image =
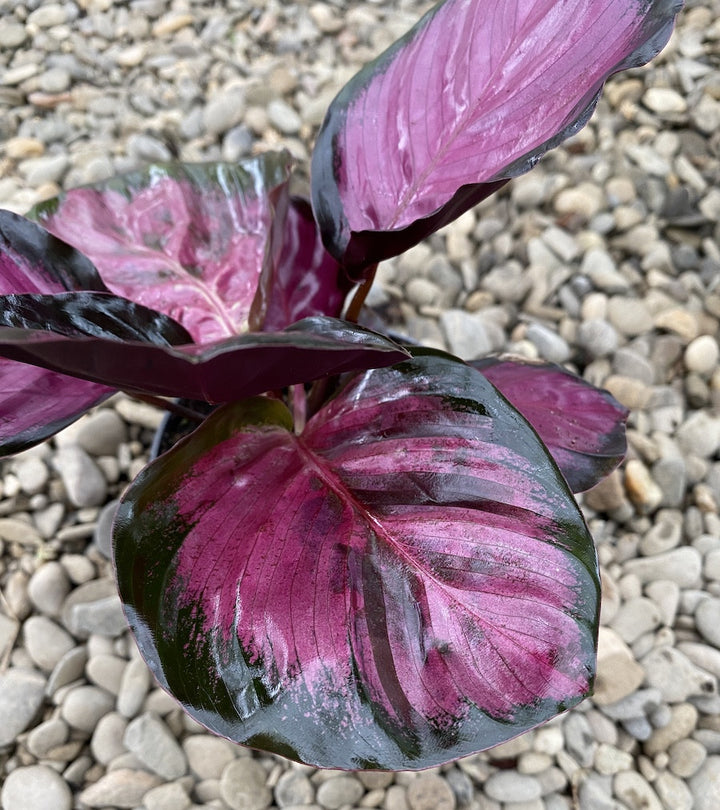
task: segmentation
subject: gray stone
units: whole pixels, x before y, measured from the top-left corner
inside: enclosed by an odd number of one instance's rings
[[[663,810],[662,804],[653,789],[643,776],[634,771],[627,771],[616,774],[613,781],[613,788],[615,796],[632,810]]]
[[[242,92],[235,90],[225,92],[208,102],[203,112],[203,124],[207,132],[214,135],[220,135],[241,123],[245,110],[244,96]]]
[[[119,446],[127,440],[127,427],[116,411],[109,408],[103,408],[89,415],[79,424],[76,436],[77,444],[90,454],[94,456],[109,455],[113,456],[117,454]]]
[[[689,779],[689,787],[694,799],[693,810],[716,810],[720,805],[720,756],[709,756],[702,767]]]
[[[274,789],[274,793],[275,801],[279,807],[283,808],[294,805],[305,805],[310,804],[314,801],[315,795],[315,789],[313,785],[305,774],[298,771],[290,770],[283,773]]]
[[[709,458],[713,456],[720,446],[720,418],[711,416],[706,411],[697,411],[689,416],[679,428],[676,435],[678,443],[684,453],[695,455],[701,458]]]
[[[105,505],[100,513],[93,537],[95,543],[103,555],[108,559],[112,559],[112,527],[119,501],[113,500]]]
[[[699,374],[709,374],[717,368],[720,357],[720,348],[715,338],[710,335],[701,335],[693,340],[688,346],[685,351],[684,358],[685,365],[688,371],[695,372]]]
[[[685,701],[691,696],[712,696],[717,694],[717,684],[715,679],[707,673],[693,665],[689,659],[675,648],[668,646],[654,648],[641,661],[646,674],[646,683],[650,686],[659,689],[664,699],[670,703],[677,703]]]
[[[570,347],[564,339],[554,331],[539,323],[533,322],[527,328],[526,336],[536,347],[540,356],[548,361],[562,364],[569,360],[571,353]]]
[[[236,756],[234,749],[226,740],[206,734],[194,734],[184,739],[182,744],[190,769],[199,779],[219,779],[224,769]]]
[[[597,747],[597,743],[593,736],[592,730],[586,718],[578,713],[572,713],[567,716],[563,724],[564,737],[567,750],[582,767],[589,768],[593,763]]]
[[[486,355],[492,351],[492,344],[482,317],[456,309],[448,309],[440,317],[440,323],[446,338],[449,349],[452,353],[464,360],[472,360]]]
[[[31,601],[38,611],[48,616],[55,617],[60,615],[62,605],[70,590],[70,583],[65,570],[59,562],[51,561],[39,567],[32,576],[28,584],[28,594]]]
[[[602,358],[612,353],[618,347],[618,336],[613,326],[605,320],[599,319],[591,319],[581,323],[578,329],[577,336],[578,345],[582,348],[593,358]]]
[[[51,768],[44,765],[32,765],[32,766],[16,768],[7,776],[0,795],[3,810],[62,810],[69,810],[72,806],[72,794],[68,785],[58,773]]]
[[[38,759],[47,758],[52,749],[62,745],[67,741],[69,734],[69,729],[67,724],[62,720],[57,718],[48,720],[35,727],[28,735],[26,745],[29,752]]]
[[[161,783],[161,779],[155,775],[144,771],[121,768],[110,771],[80,793],[79,800],[82,804],[91,808],[103,808],[110,807],[130,810],[141,805],[144,796],[147,792]]]
[[[74,605],[69,613],[68,625],[74,635],[80,638],[85,638],[92,634],[102,635],[112,638],[120,636],[127,628],[127,624],[119,597],[116,593],[104,598],[87,602],[80,602]]]
[[[170,730],[157,715],[150,713],[144,713],[130,722],[124,734],[124,743],[127,750],[133,753],[148,769],[169,781],[180,778],[187,772],[187,762],[183,751]]]
[[[228,764],[223,771],[220,781],[220,792],[223,800],[231,810],[264,810],[272,803],[272,793],[266,785],[266,773],[260,764],[255,760],[248,758],[239,758]]]
[[[123,739],[128,723],[126,718],[116,712],[109,712],[99,720],[93,732],[90,744],[90,749],[96,761],[104,765],[109,764],[112,760],[126,752]]]
[[[59,689],[82,677],[87,659],[87,654],[85,646],[75,646],[62,656],[53,669],[48,679],[46,691],[48,695],[52,697]]]
[[[79,507],[97,506],[103,503],[107,494],[107,483],[101,471],[87,453],[82,448],[75,446],[67,446],[58,450],[54,458],[54,462],[63,482],[69,499],[74,506]]]
[[[35,664],[45,671],[50,672],[68,651],[73,649],[75,643],[71,636],[62,628],[50,619],[43,616],[32,616],[24,622],[23,631],[26,650]]]
[[[64,154],[58,154],[56,155],[46,155],[36,158],[32,158],[22,161],[19,167],[20,172],[23,174],[28,184],[32,186],[40,186],[47,183],[59,183],[64,175],[70,164],[68,156]]]
[[[499,802],[529,802],[540,798],[541,794],[540,782],[533,776],[516,773],[512,771],[498,771],[489,776],[483,787],[485,794],[490,798]]]
[[[26,729],[36,716],[43,702],[45,681],[39,674],[31,671],[16,669],[10,669],[4,673],[0,673],[0,747],[11,744],[20,733]]]
[[[133,658],[127,665],[123,673],[117,700],[117,709],[124,717],[131,718],[136,716],[141,709],[149,688],[151,679],[150,673],[145,663],[140,658]]]
[[[702,744],[692,739],[683,739],[672,744],[668,750],[669,758],[669,762],[668,766],[672,773],[679,777],[687,779],[693,775],[699,770],[706,758],[707,754]]]
[[[720,598],[707,598],[700,602],[697,607],[695,613],[695,621],[697,629],[704,638],[715,647],[720,648]]]
[[[411,810],[453,810],[456,806],[455,795],[445,780],[434,774],[422,774],[408,784],[407,797]]]
[[[355,805],[365,793],[363,786],[354,776],[344,775],[339,775],[322,782],[317,789],[317,803],[328,810],[336,810],[345,805]]]
[[[666,810],[692,810],[693,806],[693,799],[692,794],[684,781],[667,772],[660,772],[652,785]]]
[[[270,123],[283,134],[290,135],[298,133],[302,123],[299,115],[291,106],[281,99],[274,99],[268,105],[267,110]]]
[[[118,694],[124,670],[127,664],[127,661],[116,656],[107,654],[99,654],[91,657],[86,666],[86,674],[89,681],[114,695]]]
[[[610,625],[627,644],[632,644],[643,635],[653,630],[659,626],[661,619],[660,611],[655,603],[650,599],[643,597],[637,597],[622,604],[610,623]]]
[[[61,709],[61,716],[72,727],[89,734],[93,731],[101,718],[113,709],[114,699],[109,693],[95,686],[83,686],[72,688],[65,697]]]
[[[18,462],[15,468],[15,473],[18,479],[21,489],[28,495],[34,495],[43,491],[47,485],[49,478],[49,472],[47,466],[41,458],[31,457]]]
[[[166,144],[160,139],[145,133],[135,133],[128,138],[127,145],[127,153],[139,162],[167,162],[173,159],[172,153]]]
[[[635,574],[643,584],[658,580],[669,580],[674,582],[682,588],[690,588],[698,584],[700,580],[702,567],[702,558],[694,548],[687,546],[649,557],[628,560],[624,565],[626,574]]]
[[[143,805],[146,810],[187,810],[191,808],[192,802],[184,789],[180,783],[174,782],[153,788],[144,795],[143,800]]]

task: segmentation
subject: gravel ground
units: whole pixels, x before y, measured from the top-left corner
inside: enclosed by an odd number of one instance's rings
[[[604,590],[597,693],[572,713],[489,752],[423,774],[325,772],[248,752],[202,732],[153,682],[125,628],[108,561],[113,502],[144,463],[159,413],[119,395],[52,441],[5,462],[0,469],[0,775],[3,810],[67,810],[71,808],[142,808],[146,810],[381,807],[390,810],[716,810],[720,805],[720,377],[718,335],[720,315],[720,1],[689,2],[669,47],[653,65],[612,79],[591,125],[528,174],[405,256],[382,265],[371,303],[405,333],[468,358],[503,349],[568,364],[631,407],[628,461],[607,482],[583,497],[583,507],[599,547]],[[416,2],[269,2],[253,7],[243,0],[78,0],[74,2],[0,0],[0,206],[21,212],[57,191],[158,160],[234,159],[281,144],[304,160],[329,99],[356,69],[414,23],[424,5]]]

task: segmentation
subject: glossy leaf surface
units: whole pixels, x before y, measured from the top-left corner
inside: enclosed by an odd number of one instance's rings
[[[483,376],[451,357],[427,353],[393,367],[359,374],[295,436],[289,412],[278,401],[261,398],[220,408],[192,435],[144,469],[121,501],[113,536],[120,593],[135,636],[156,677],[202,724],[237,741],[323,767],[400,769],[427,767],[497,744],[577,703],[592,689],[599,586],[593,543],[564,479],[532,429]]]
[[[91,261],[84,255],[34,222],[10,211],[0,210],[0,295],[39,293],[57,293],[74,290],[105,291],[106,288]]]
[[[573,492],[582,492],[591,488],[620,464],[627,450],[625,427],[628,411],[607,392],[592,385],[576,375],[555,364],[504,360],[487,358],[469,364],[483,373],[525,417],[536,430],[560,468]]]
[[[79,380],[32,366],[0,358],[0,455],[17,453],[43,441],[73,422],[87,410],[114,393],[114,389],[93,383]]]
[[[257,322],[264,331],[280,329],[302,318],[318,315],[340,316],[347,292],[351,289],[352,283],[337,262],[325,249],[308,201],[298,197],[292,197],[282,226],[281,249],[272,268],[264,273],[261,279],[259,293],[253,308],[256,313]]]
[[[614,72],[645,63],[663,47],[670,35],[674,19],[682,4],[677,0],[502,0],[446,0],[432,8],[412,30],[364,68],[343,89],[331,105],[316,144],[312,162],[313,206],[329,251],[358,276],[364,267],[402,251],[494,191],[507,179],[529,170],[543,153],[582,128],[592,113],[604,81]]]
[[[290,161],[287,153],[270,153],[238,164],[173,164],[152,166],[143,171],[116,178],[95,187],[75,188],[35,209],[34,214],[48,230],[78,248],[93,261],[110,291],[167,315],[185,326],[195,342],[206,343],[247,332],[249,315],[262,271],[275,260],[269,240],[274,215],[284,217]]]
[[[318,317],[305,319],[278,333],[252,333],[201,346],[190,344],[171,346],[99,336],[69,335],[40,330],[0,328],[0,355],[12,360],[39,365],[45,368],[125,390],[220,402],[251,396],[329,375],[395,363],[406,357],[406,352],[390,340],[376,333],[335,319]]]

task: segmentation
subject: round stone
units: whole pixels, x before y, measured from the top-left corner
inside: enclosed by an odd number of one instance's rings
[[[3,810],[66,810],[70,810],[72,803],[72,794],[69,787],[59,774],[50,768],[43,765],[34,765],[15,769],[9,774],[6,779],[0,795]]]
[[[38,611],[48,616],[59,616],[64,601],[70,590],[70,581],[64,568],[59,562],[51,561],[41,566],[32,576],[28,584],[28,596]]]
[[[699,770],[706,758],[707,753],[703,745],[695,740],[691,739],[684,739],[678,741],[671,745],[668,751],[669,757],[669,769],[677,776],[683,778],[689,778]]]
[[[310,804],[314,801],[315,793],[314,787],[308,778],[304,773],[293,770],[288,770],[280,777],[274,791],[275,800],[278,806],[282,808],[297,805],[306,805]]]
[[[436,775],[428,774],[419,776],[408,785],[407,796],[411,810],[454,810],[456,803],[455,796],[446,781]]]
[[[61,715],[72,727],[89,733],[93,731],[101,718],[112,710],[114,702],[113,697],[106,691],[94,686],[78,686],[70,691],[66,696],[61,709]]]
[[[710,335],[701,335],[693,340],[687,347],[685,351],[684,358],[685,365],[688,370],[700,374],[710,374],[717,366],[720,355],[720,348],[715,338]]]
[[[689,787],[694,799],[693,810],[716,810],[720,805],[720,756],[715,755],[707,758],[702,766],[689,780]]]
[[[495,801],[502,802],[530,802],[540,798],[542,791],[541,786],[537,778],[531,775],[519,774],[508,770],[494,772],[484,784],[484,790],[487,796]]]
[[[263,768],[256,760],[249,758],[241,758],[233,761],[224,768],[220,781],[220,791],[223,801],[233,810],[264,810],[272,803],[272,794],[266,785],[266,774]]]
[[[51,671],[64,655],[75,646],[75,642],[67,632],[53,621],[44,616],[32,616],[26,620],[23,629],[26,650],[35,664],[43,670]]]
[[[330,778],[319,786],[317,792],[317,801],[320,805],[328,810],[337,810],[344,805],[355,805],[364,794],[364,787],[355,777],[342,775]]]
[[[232,746],[222,739],[205,734],[195,734],[186,738],[182,744],[190,769],[200,780],[211,779],[219,779],[225,767],[236,758]]]
[[[706,598],[699,603],[695,611],[695,620],[696,626],[701,635],[710,643],[714,646],[720,648],[720,598]]]

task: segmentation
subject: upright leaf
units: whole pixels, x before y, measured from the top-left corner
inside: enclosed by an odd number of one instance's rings
[[[604,82],[614,72],[649,61],[668,40],[681,0],[489,0],[444,0],[427,13],[413,29],[362,70],[345,87],[331,105],[316,144],[312,164],[313,206],[329,251],[359,277],[365,267],[405,249],[496,190],[505,180],[529,170],[544,152],[579,130],[591,116]]]
[[[300,438],[293,434],[291,416],[279,401],[262,398],[219,408],[189,437],[144,470],[121,501],[114,533],[115,559],[121,596],[139,647],[159,681],[204,725],[231,739],[323,767],[400,769],[428,767],[497,744],[573,705],[590,692],[593,681],[599,588],[594,546],[567,485],[534,431],[482,375],[451,357],[428,354],[392,367],[354,376],[336,398],[312,418]]]
[[[237,164],[181,164],[153,165],[146,170],[115,178],[97,186],[71,189],[56,199],[37,207],[33,213],[50,232],[80,249],[93,261],[110,291],[165,314],[182,324],[197,343],[206,343],[248,331],[248,319],[263,267],[272,260],[268,240],[276,208],[286,206],[290,159],[287,153],[271,153]]]
[[[533,426],[547,447],[574,492],[582,492],[594,486],[620,464],[627,450],[625,431],[628,410],[615,400],[609,392],[598,388],[556,364],[493,358],[488,358],[469,363],[491,381]]]
[[[353,285],[337,262],[325,249],[308,201],[299,197],[291,197],[286,217],[281,223],[277,218],[273,224],[282,229],[280,237],[281,247],[272,266],[266,269],[261,278],[253,309],[258,327],[265,331],[281,329],[302,318],[320,315],[340,317],[346,295]]]

